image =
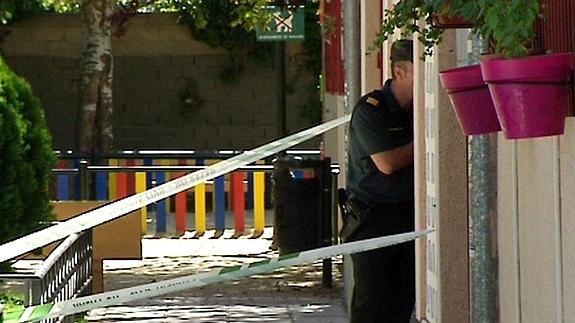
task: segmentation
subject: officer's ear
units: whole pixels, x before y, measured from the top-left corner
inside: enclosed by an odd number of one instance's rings
[[[406,70],[404,65],[402,62],[398,62],[398,63],[393,64],[392,69],[392,78],[395,79],[403,79],[405,76]]]
[[[392,71],[392,75],[393,79],[395,79],[402,80],[407,78],[407,74],[409,73],[409,65],[412,63],[406,62],[398,62],[394,64],[393,63]]]

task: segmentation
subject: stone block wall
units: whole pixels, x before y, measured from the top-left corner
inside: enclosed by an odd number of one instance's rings
[[[221,149],[248,149],[278,138],[276,92],[277,74],[273,67],[273,56],[268,64],[253,63],[246,57],[241,57],[247,67],[238,82],[226,83],[219,78],[223,68],[228,62],[230,54],[221,49],[213,49],[193,39],[187,27],[176,24],[177,16],[172,14],[142,14],[132,20],[124,35],[113,39],[114,65],[114,116],[115,148],[120,149],[167,149],[171,148],[204,150]],[[6,28],[8,35],[0,45],[0,50],[10,66],[29,81],[43,104],[56,149],[74,148],[76,113],[78,107],[80,79],[79,66],[82,42],[81,22],[79,15],[47,15],[33,18]],[[290,134],[313,124],[302,116],[302,109],[315,76],[306,72],[302,62],[300,43],[288,43],[286,56],[288,81],[291,90],[287,98],[287,111],[288,129]],[[195,79],[204,105],[188,117],[181,115],[179,93],[184,89],[188,79]],[[318,147],[318,139],[305,143],[304,147]]]

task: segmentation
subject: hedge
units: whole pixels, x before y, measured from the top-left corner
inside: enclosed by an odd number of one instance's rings
[[[51,170],[56,160],[51,147],[51,138],[46,124],[43,110],[39,101],[33,94],[27,81],[15,74],[0,56],[0,244],[36,230],[40,227],[53,219],[49,202],[48,184]]]

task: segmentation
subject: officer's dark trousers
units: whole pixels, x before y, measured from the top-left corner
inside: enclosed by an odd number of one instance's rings
[[[415,256],[414,241],[410,242],[352,255],[354,276],[354,284],[350,323],[408,323],[414,307],[415,297]],[[414,219],[413,202],[398,204],[390,204],[377,206],[377,217],[370,221],[369,225],[363,227],[356,240],[413,231],[414,227]]]

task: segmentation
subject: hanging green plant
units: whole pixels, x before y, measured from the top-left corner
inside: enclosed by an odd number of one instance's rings
[[[382,44],[393,36],[399,30],[403,38],[411,38],[412,35],[416,35],[417,39],[424,45],[424,56],[431,56],[434,46],[441,42],[442,39],[443,29],[435,27],[432,23],[433,21],[433,16],[437,11],[439,4],[436,2],[443,2],[443,0],[434,0],[430,1],[422,0],[401,0],[395,4],[393,8],[384,10],[384,18],[379,31],[376,35],[376,39],[373,46],[370,49],[370,53],[378,49]],[[420,26],[420,20],[424,20],[424,24]]]
[[[375,48],[387,40],[398,30],[407,38],[414,34],[424,46],[426,55],[432,55],[434,46],[441,42],[443,29],[434,24],[434,18],[438,15],[445,15],[449,17],[458,17],[473,24],[472,32],[495,45],[495,52],[505,57],[522,57],[527,55],[528,47],[533,35],[533,25],[540,14],[539,0],[480,0],[476,1],[460,0],[401,0],[391,9],[385,11],[383,22],[378,33]],[[425,24],[421,25],[419,20],[423,20]]]

